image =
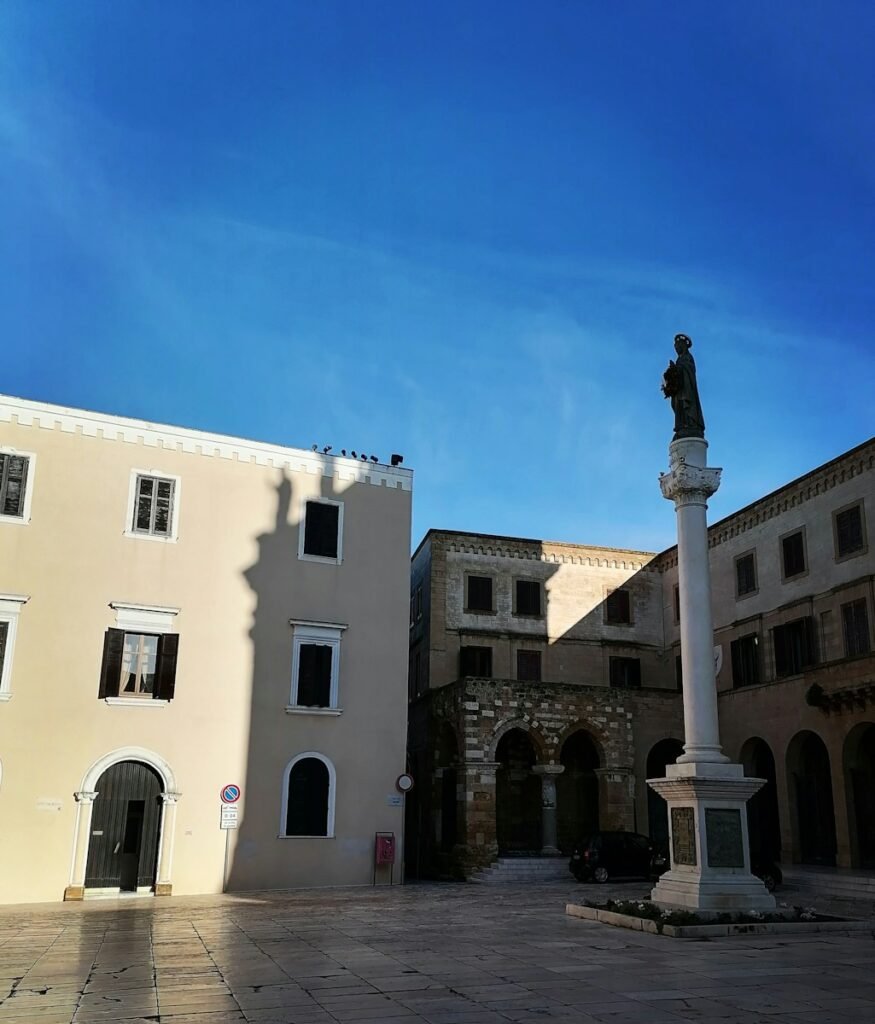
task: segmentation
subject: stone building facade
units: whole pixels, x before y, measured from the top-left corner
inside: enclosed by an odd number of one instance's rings
[[[645,784],[680,753],[683,739],[676,548],[658,554],[433,530],[423,540],[412,559],[409,688],[409,758],[419,786],[408,802],[408,868],[412,875],[468,875],[504,854],[562,854],[586,830],[620,828],[648,833],[659,842],[666,838],[664,803]],[[872,637],[875,573],[871,528],[875,495],[875,438],[713,525],[709,532],[721,736],[725,753],[768,782],[749,807],[751,837],[757,853],[790,862],[875,867],[875,660]]]

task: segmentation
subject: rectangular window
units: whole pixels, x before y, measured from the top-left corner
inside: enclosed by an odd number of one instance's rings
[[[172,521],[175,481],[158,477],[138,475],[136,481],[136,491],[132,532],[162,537],[170,536],[172,532]]]
[[[783,578],[788,579],[806,572],[805,548],[803,532],[801,530],[781,538]]]
[[[515,581],[516,614],[520,616],[540,617],[542,613],[541,608],[541,583],[537,581],[519,579]]]
[[[776,676],[780,678],[797,674],[817,663],[814,621],[811,617],[804,617],[774,628],[773,637]]]
[[[304,529],[301,555],[339,561],[341,517],[341,503],[313,500],[305,502]]]
[[[732,680],[734,688],[758,684],[760,680],[759,675],[759,651],[757,634],[750,634],[738,638],[731,643]]]
[[[301,713],[307,710],[320,709],[339,711],[339,676],[341,635],[346,626],[301,620],[291,620],[294,631],[292,657],[292,679],[290,702],[286,709],[287,713]]]
[[[475,575],[468,575],[467,580],[467,595],[466,610],[474,612],[493,612],[493,581],[491,577]]]
[[[675,584],[673,589],[675,622],[680,623],[680,604],[679,585]]]
[[[848,658],[869,653],[871,648],[870,641],[867,605],[866,599],[862,598],[843,605],[841,609],[844,635],[845,653]]]
[[[836,558],[839,559],[863,552],[866,548],[862,504],[859,503],[834,513],[834,530],[836,554]]]
[[[609,665],[610,687],[625,689],[641,688],[641,674],[640,659],[627,657],[609,657]]]
[[[113,628],[106,631],[98,696],[102,698],[117,698],[170,700],[174,697],[179,634],[148,634]]]
[[[678,691],[682,691],[683,685],[682,657],[680,653],[675,656],[675,675],[676,687]]]
[[[492,648],[487,646],[469,646],[460,647],[460,677],[470,676],[477,677],[492,677]]]
[[[541,652],[530,650],[517,650],[517,679],[520,681],[530,681],[537,682],[541,681]]]
[[[414,621],[418,621],[422,618],[423,612],[423,589],[422,585],[418,585],[415,590],[414,599]]]
[[[605,607],[605,621],[609,624],[631,624],[631,607],[630,592],[625,589],[616,589],[607,596]]]
[[[16,518],[23,518],[25,510],[25,500],[29,462],[29,458],[24,456],[10,453],[0,453],[0,515]]]
[[[736,596],[741,597],[756,592],[757,588],[755,557],[753,551],[738,557],[735,561],[736,579]]]
[[[6,660],[7,645],[9,633],[9,622],[0,620],[0,680],[3,679]]]

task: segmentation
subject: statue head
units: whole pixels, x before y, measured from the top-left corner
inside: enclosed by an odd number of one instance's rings
[[[675,352],[680,355],[688,351],[692,347],[692,342],[690,338],[683,334],[676,334],[674,341]]]

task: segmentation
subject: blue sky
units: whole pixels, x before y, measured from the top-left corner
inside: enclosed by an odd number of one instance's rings
[[[42,2],[7,0],[0,8],[0,318],[4,343],[0,392],[300,446],[331,444],[387,456],[397,450],[416,471],[414,545],[429,526],[654,549],[673,543],[674,514],[657,490],[673,420],[658,387],[678,330],[692,336],[713,464],[724,466],[723,485],[711,504],[712,521],[871,436],[875,376],[875,6],[867,2],[623,2],[388,2]]]

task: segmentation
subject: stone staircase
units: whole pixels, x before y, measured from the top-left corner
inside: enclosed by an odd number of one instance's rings
[[[501,857],[488,868],[480,871],[470,877],[469,881],[481,884],[533,884],[553,882],[573,882],[574,880],[568,867],[568,857],[540,857],[536,856]]]
[[[786,887],[791,887],[807,894],[829,896],[837,898],[875,901],[875,872],[867,872],[862,870],[807,867],[795,865],[786,867],[783,872],[783,882]]]

